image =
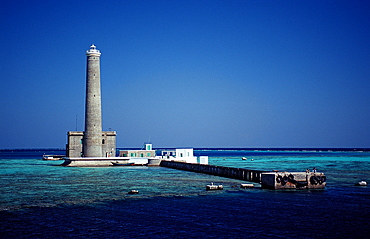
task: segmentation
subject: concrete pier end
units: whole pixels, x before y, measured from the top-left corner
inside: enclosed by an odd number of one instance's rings
[[[324,189],[326,185],[326,177],[324,173],[318,172],[314,173],[312,172],[308,173],[304,172],[266,172],[261,174],[261,184],[262,188],[273,189]]]

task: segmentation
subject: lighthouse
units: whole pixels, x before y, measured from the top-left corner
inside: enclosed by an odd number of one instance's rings
[[[97,50],[95,45],[91,45],[89,50],[86,53],[87,58],[86,75],[86,91],[85,114],[85,127],[83,143],[83,157],[102,157],[102,124],[101,101],[100,72],[100,56],[101,54],[99,50]]]
[[[74,158],[83,162],[83,158],[92,158],[99,159],[97,158],[115,157],[116,151],[116,131],[102,131],[101,83],[100,74],[100,58],[101,54],[95,45],[91,45],[89,50],[86,51],[87,62],[86,65],[86,88],[85,111],[85,120],[84,131],[68,131],[68,141],[66,147],[66,156],[69,158]]]

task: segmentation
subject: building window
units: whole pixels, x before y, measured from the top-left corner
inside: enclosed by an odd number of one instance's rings
[[[142,153],[141,152],[140,157],[144,157],[144,154]]]
[[[150,156],[152,155],[149,153],[147,153],[148,158]]]

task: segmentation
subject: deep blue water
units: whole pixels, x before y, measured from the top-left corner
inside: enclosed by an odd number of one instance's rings
[[[273,238],[367,238],[370,231],[370,187],[357,187],[353,184],[361,179],[370,182],[370,152],[346,152],[298,151],[197,150],[195,155],[209,155],[209,163],[217,165],[266,170],[303,171],[307,168],[316,168],[327,175],[327,186],[325,190],[296,190],[278,191],[261,189],[257,183],[254,189],[240,189],[239,185],[246,182],[237,180],[158,167],[116,167],[94,168],[71,168],[58,166],[62,161],[41,161],[42,154],[59,154],[64,152],[43,150],[16,150],[10,151],[0,150],[0,238]],[[205,186],[211,182],[224,185],[224,191],[206,191]],[[141,191],[138,195],[126,194],[131,188]],[[247,160],[240,159],[247,156]]]

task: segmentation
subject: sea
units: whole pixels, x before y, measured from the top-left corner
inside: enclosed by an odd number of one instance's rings
[[[291,172],[302,172],[316,167],[317,171],[325,173],[327,180],[326,188],[321,190],[273,190],[263,189],[256,182],[254,188],[242,189],[239,184],[248,182],[227,178],[161,167],[130,166],[124,167],[61,167],[62,161],[43,161],[42,154],[65,154],[63,149],[19,149],[17,150],[0,150],[0,238],[285,238],[370,238],[370,186],[355,186],[356,182],[364,180],[370,183],[370,149],[194,149],[195,156],[209,156],[209,164],[232,167],[265,170],[277,170]],[[206,186],[211,183],[223,185],[224,190],[206,191]],[[139,194],[127,194],[132,189],[138,190]]]

